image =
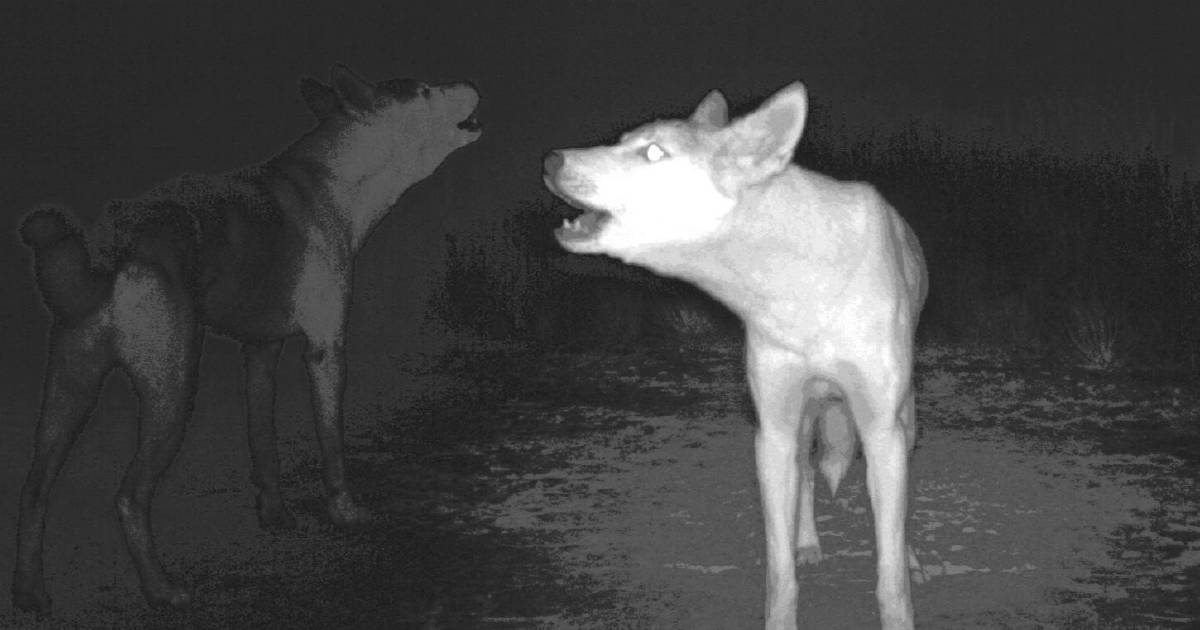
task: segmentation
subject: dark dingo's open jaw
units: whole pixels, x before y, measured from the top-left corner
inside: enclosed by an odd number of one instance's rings
[[[301,96],[318,121],[313,129],[268,162],[219,175],[186,175],[160,185],[137,198],[110,202],[86,238],[61,208],[45,207],[30,213],[22,227],[22,238],[34,251],[37,282],[53,319],[41,413],[33,460],[21,494],[16,566],[12,587],[14,607],[45,614],[51,607],[43,576],[42,543],[50,488],[112,367],[125,369],[140,400],[138,450],[116,497],[118,516],[145,595],[151,605],[188,606],[192,591],[168,578],[158,559],[150,524],[151,501],[157,481],[173,460],[193,405],[203,327],[241,341],[246,373],[246,410],[259,524],[266,529],[292,528],[296,520],[282,499],[274,431],[275,372],[283,338],[303,335],[318,439],[323,459],[327,517],[340,526],[364,522],[370,516],[349,490],[343,457],[342,397],[345,387],[345,324],[351,296],[352,258],[373,228],[408,188],[433,172],[453,152],[479,139],[478,93],[470,83],[432,85],[409,79],[368,82],[340,64],[333,68],[329,85],[308,77],[300,82]]]
[[[570,252],[604,254],[698,285],[740,315],[747,332],[747,372],[759,422],[756,440],[756,462],[763,502],[768,557],[766,627],[771,630],[794,630],[797,620],[796,563],[817,562],[821,557],[813,510],[814,472],[809,449],[816,439],[822,455],[818,467],[835,493],[860,441],[867,461],[877,545],[877,594],[883,627],[892,630],[913,628],[909,567],[911,556],[905,541],[908,454],[916,435],[912,378],[914,332],[928,286],[922,251],[911,229],[883,197],[867,184],[837,181],[791,164],[807,115],[807,94],[801,83],[783,87],[753,112],[729,122],[727,104],[719,92],[709,92],[688,120],[656,121],[625,133],[615,145],[557,150],[545,157],[542,175],[547,188],[583,213],[556,230],[557,241]]]

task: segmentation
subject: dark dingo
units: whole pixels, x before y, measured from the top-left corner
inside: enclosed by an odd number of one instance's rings
[[[739,314],[747,331],[747,373],[757,412],[756,460],[765,518],[768,561],[766,627],[771,630],[796,629],[798,588],[794,563],[815,563],[821,557],[813,510],[814,471],[809,458],[815,433],[823,452],[819,467],[834,491],[850,464],[859,437],[868,464],[867,481],[874,514],[878,564],[877,595],[884,629],[910,629],[913,624],[905,529],[908,458],[915,436],[914,396],[911,382],[914,334],[928,286],[923,256],[914,234],[895,210],[870,185],[836,181],[790,163],[807,115],[806,90],[797,82],[782,89],[754,112],[728,123],[726,101],[718,91],[710,92],[687,121],[658,121],[624,134],[616,145],[554,151],[544,161],[544,180],[549,189],[584,213],[555,232],[564,249],[579,253],[600,253],[696,284]]]
[[[247,413],[259,523],[263,528],[287,528],[296,522],[280,496],[274,423],[275,367],[284,337],[303,334],[330,518],[341,525],[364,521],[369,513],[355,502],[345,478],[341,413],[345,374],[344,335],[351,290],[353,257],[376,224],[410,186],[431,174],[451,152],[476,140],[481,132],[474,113],[480,97],[469,83],[430,85],[408,79],[367,83],[343,66],[334,66],[329,87],[313,79],[301,80],[301,95],[318,120],[316,127],[275,157],[262,164],[216,176],[187,175],[154,188],[139,198],[109,203],[89,237],[90,244],[59,208],[42,208],[28,215],[21,229],[22,239],[34,249],[36,279],[53,318],[41,413],[32,465],[21,494],[13,603],[19,609],[47,614],[51,605],[43,577],[42,544],[47,502],[52,484],[99,393],[105,375],[116,366],[127,371],[139,399],[139,447],[116,496],[116,509],[146,598],[151,605],[186,606],[192,598],[190,590],[166,577],[157,555],[150,523],[150,504],[158,478],[170,466],[193,406],[203,325],[242,342],[247,381]]]

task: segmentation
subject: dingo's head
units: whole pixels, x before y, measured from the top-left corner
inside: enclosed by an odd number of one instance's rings
[[[432,174],[452,152],[477,140],[482,132],[475,113],[480,97],[471,84],[462,82],[434,85],[408,79],[396,79],[367,83],[343,65],[335,65],[329,87],[311,78],[302,79],[300,89],[305,102],[318,119],[318,126],[284,155],[305,154],[328,169],[327,187],[330,191],[332,205],[349,220],[352,247],[357,248],[376,223],[410,186]]]
[[[730,123],[727,119],[727,103],[716,89],[705,97],[688,120],[656,121],[623,134],[616,145],[554,151],[545,158],[543,180],[551,191],[585,213],[556,230],[556,237],[566,250],[579,253],[603,253],[623,257],[660,246],[699,242],[722,233],[744,189],[766,181],[786,169],[802,132],[808,107],[805,88],[798,82],[784,87],[755,111]]]
[[[481,134],[481,125],[474,114],[480,98],[474,86],[464,82],[433,85],[410,79],[393,79],[369,83],[341,64],[333,66],[329,87],[312,78],[302,78],[300,87],[303,100],[322,124],[328,123],[343,135],[354,134],[354,158],[368,167],[394,159],[398,152],[421,163],[413,165],[418,173],[429,174],[453,151],[477,140]],[[374,140],[365,141],[364,135]]]

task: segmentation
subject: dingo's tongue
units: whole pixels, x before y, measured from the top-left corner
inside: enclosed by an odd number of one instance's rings
[[[610,217],[608,212],[595,210],[587,210],[580,216],[573,220],[564,219],[563,225],[555,230],[555,236],[561,240],[579,240],[593,237]]]

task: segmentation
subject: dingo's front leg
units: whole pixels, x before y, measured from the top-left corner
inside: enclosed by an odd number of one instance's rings
[[[787,352],[770,346],[750,335],[747,345],[747,374],[758,417],[758,430],[755,443],[757,471],[764,512],[767,558],[766,629],[771,630],[795,630],[798,586],[795,574],[796,526],[799,472],[797,454],[801,447],[798,441],[803,395],[800,385],[803,370]]]
[[[343,340],[315,340],[311,338],[305,356],[312,388],[314,419],[324,462],[324,481],[327,494],[327,511],[334,524],[345,526],[364,522],[370,519],[369,511],[357,504],[350,492],[346,477],[344,461],[342,403],[345,385],[345,361]]]
[[[913,626],[913,612],[910,599],[909,552],[905,537],[909,440],[905,425],[913,419],[905,415],[911,412],[911,404],[901,397],[891,393],[897,388],[878,387],[853,387],[857,391],[849,396],[852,411],[859,429],[867,465],[867,485],[874,515],[878,575],[876,595],[879,604],[882,629],[887,630],[911,630]]]
[[[324,464],[324,483],[327,494],[327,512],[333,523],[341,526],[357,524],[370,519],[369,512],[358,505],[350,492],[346,478],[343,448],[344,432],[342,410],[346,370],[344,344],[346,318],[349,308],[351,265],[315,248],[305,254],[298,287],[294,299],[295,319],[308,340],[304,357],[310,378],[314,420]]]

